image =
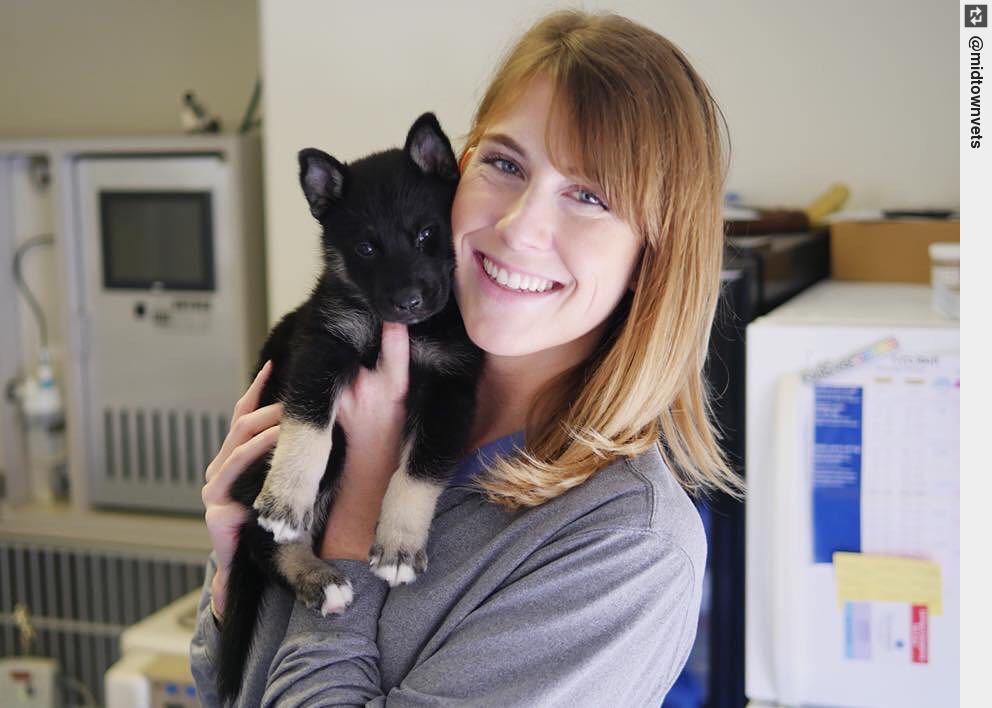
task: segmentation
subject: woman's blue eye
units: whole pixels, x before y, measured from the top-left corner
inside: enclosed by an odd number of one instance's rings
[[[606,206],[599,196],[592,192],[582,189],[578,189],[577,192],[579,196],[579,200],[583,203],[602,207],[605,211]]]
[[[516,175],[520,173],[520,168],[513,162],[497,155],[486,155],[482,157],[482,162],[486,164],[490,164],[500,171],[512,175]]]

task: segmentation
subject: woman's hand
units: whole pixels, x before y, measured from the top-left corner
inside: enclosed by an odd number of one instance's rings
[[[325,530],[320,557],[367,559],[385,490],[399,460],[399,447],[405,415],[405,398],[408,386],[409,340],[406,326],[387,322],[383,328],[382,348],[376,370],[361,369],[353,384],[343,392],[338,405],[336,420],[342,425],[348,438],[349,450],[361,453],[347,455],[339,489]],[[205,519],[217,560],[217,571],[213,579],[212,594],[217,612],[222,613],[229,565],[236,549],[238,530],[249,515],[249,510],[230,498],[230,485],[249,465],[276,445],[283,408],[280,402],[257,409],[260,396],[271,369],[271,362],[267,362],[234,408],[229,431],[217,455],[207,468],[201,496],[206,509]]]
[[[382,500],[391,477],[399,463],[399,450],[406,413],[405,400],[408,388],[409,366],[409,337],[406,325],[386,322],[383,326],[380,356],[375,370],[361,369],[355,380],[342,394],[338,405],[336,421],[342,425],[347,437],[347,455],[338,492],[334,498],[320,549],[320,557],[327,559],[348,559],[367,560],[369,549],[373,542]]]
[[[213,579],[212,594],[216,611],[222,613],[228,569],[237,545],[239,527],[249,516],[249,510],[231,499],[229,492],[232,483],[246,468],[276,444],[280,428],[278,424],[283,412],[282,403],[275,403],[256,410],[262,390],[271,370],[271,362],[266,362],[250,386],[235,406],[228,433],[219,452],[206,469],[205,480],[201,495],[205,508],[205,520],[217,560],[217,571]]]

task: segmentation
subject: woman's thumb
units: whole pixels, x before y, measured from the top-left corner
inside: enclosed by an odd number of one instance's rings
[[[409,338],[407,326],[401,323],[389,322],[383,322],[381,348],[378,367],[389,379],[395,390],[401,391],[405,394],[408,386],[409,364]]]

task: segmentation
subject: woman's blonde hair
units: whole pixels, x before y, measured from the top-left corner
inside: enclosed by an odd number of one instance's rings
[[[706,86],[677,47],[656,32],[620,16],[569,10],[547,15],[525,33],[504,58],[479,105],[460,157],[463,164],[490,125],[515,104],[535,76],[548,77],[554,89],[545,138],[552,162],[560,170],[560,155],[573,156],[582,175],[604,188],[607,204],[645,239],[633,294],[628,292],[612,314],[599,348],[584,362],[548,382],[535,399],[525,422],[526,450],[492,461],[474,482],[491,501],[509,510],[541,504],[580,484],[616,457],[637,455],[658,444],[662,457],[687,492],[694,495],[715,488],[740,499],[745,488],[720,449],[703,368],[719,295],[724,236],[721,203],[726,170],[717,119],[720,110]]]

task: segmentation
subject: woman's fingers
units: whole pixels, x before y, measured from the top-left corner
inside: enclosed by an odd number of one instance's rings
[[[263,366],[256,375],[254,380],[236,404],[232,416],[232,425],[241,416],[256,409],[259,402],[261,393],[268,378],[271,372],[272,363],[269,359]]]
[[[212,468],[211,473],[202,490],[201,495],[205,506],[226,503],[230,498],[229,494],[231,484],[248,466],[276,445],[280,429],[280,425],[273,425],[234,448],[224,463]]]
[[[400,401],[404,400],[408,387],[409,365],[409,337],[406,325],[390,322],[384,322],[382,332],[382,339],[379,359],[377,365],[379,369],[387,378],[389,390],[395,393]]]
[[[280,423],[283,412],[283,405],[280,401],[244,414],[236,420],[232,422],[230,430],[223,443],[221,449],[215,458],[207,468],[205,479],[209,481],[218,468],[223,466],[225,462],[235,448],[249,440],[260,432]]]
[[[238,504],[231,503],[229,504],[214,504],[207,508],[205,515],[205,520],[208,528],[215,532],[218,532],[224,529],[232,529],[241,525],[249,517],[249,509]]]
[[[270,360],[265,362],[246,391],[235,404],[230,423],[229,432],[224,441],[221,448],[213,462],[207,468],[204,478],[209,479],[211,475],[211,468],[223,463],[233,447],[242,442],[247,438],[232,440],[231,435],[242,418],[256,409],[266,382],[271,372],[272,362]]]

